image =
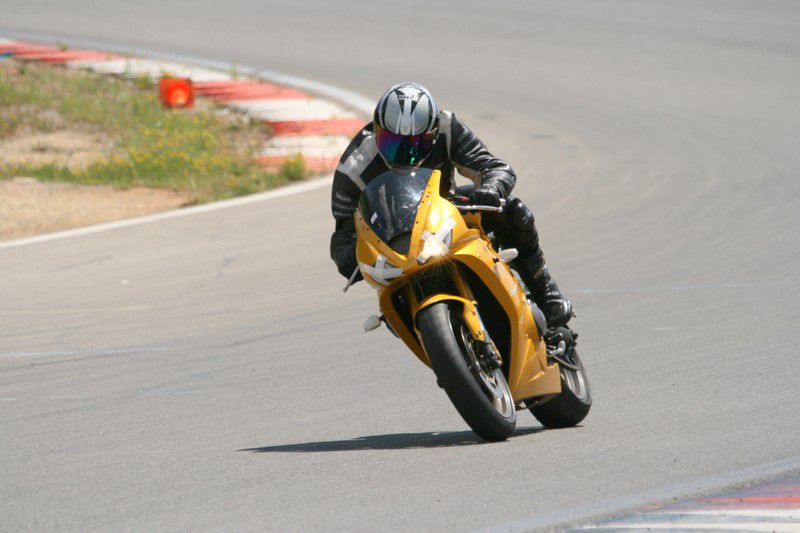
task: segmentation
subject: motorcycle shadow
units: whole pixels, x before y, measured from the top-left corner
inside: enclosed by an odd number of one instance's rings
[[[375,450],[394,450],[424,448],[433,448],[492,444],[481,439],[471,431],[460,431],[458,432],[430,432],[389,434],[358,437],[352,439],[301,443],[248,448],[236,450],[242,452],[265,453],[278,453],[282,452],[297,453],[332,452]],[[512,438],[536,433],[544,429],[540,427],[517,428]]]

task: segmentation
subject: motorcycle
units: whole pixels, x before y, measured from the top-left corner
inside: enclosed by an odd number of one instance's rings
[[[439,386],[444,389],[456,410],[477,435],[488,441],[503,441],[514,433],[517,410],[528,409],[544,427],[576,426],[588,414],[592,401],[587,375],[576,349],[577,334],[565,327],[548,329],[543,313],[536,307],[527,288],[513,269],[516,249],[501,249],[481,228],[481,213],[489,211],[502,211],[503,207],[465,205],[466,198],[456,198],[441,192],[441,171],[421,168],[406,171],[390,170],[371,181],[363,191],[355,216],[358,267],[345,288],[345,292],[360,271],[367,283],[377,290],[381,315],[368,318],[363,327],[368,332],[385,324],[424,364],[433,369]]]

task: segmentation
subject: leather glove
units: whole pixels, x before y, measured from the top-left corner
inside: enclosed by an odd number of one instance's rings
[[[349,279],[358,265],[355,255],[354,250],[351,252],[344,255],[346,256],[337,259],[336,263],[339,273],[346,278]],[[363,279],[361,272],[359,272],[354,280],[354,283]]]
[[[488,184],[485,184],[473,190],[470,196],[470,200],[473,205],[500,207],[502,195],[496,187]]]
[[[358,265],[356,258],[356,241],[355,236],[344,235],[344,236],[335,234],[332,236],[331,249],[331,255],[335,263],[340,274],[346,278],[349,279]],[[354,282],[361,281],[363,277],[359,271]]]

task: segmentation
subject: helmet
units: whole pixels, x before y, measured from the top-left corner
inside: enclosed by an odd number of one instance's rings
[[[439,109],[428,89],[416,83],[404,82],[391,87],[379,100],[374,113],[374,133],[379,152],[389,167],[400,168],[418,167],[432,151],[438,130]]]

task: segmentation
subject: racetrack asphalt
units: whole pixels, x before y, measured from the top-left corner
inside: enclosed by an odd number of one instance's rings
[[[502,444],[476,442],[426,368],[384,330],[365,335],[360,324],[377,309],[373,292],[361,283],[345,295],[327,251],[332,222],[327,189],[101,233],[0,250],[0,529],[517,529],[568,524],[635,506],[637,494],[669,499],[662,487],[681,487],[688,492],[774,462],[794,470],[800,461],[797,339],[800,226],[800,5],[792,1],[491,3],[473,1],[383,6],[368,2],[282,1],[69,2],[0,0],[0,30],[82,38],[263,67],[328,82],[375,99],[393,82],[411,78],[430,86],[442,106],[456,112],[519,173],[517,192],[534,210],[551,271],[576,304],[580,347],[592,384],[596,405],[581,427],[547,432],[521,411],[517,436]]]

